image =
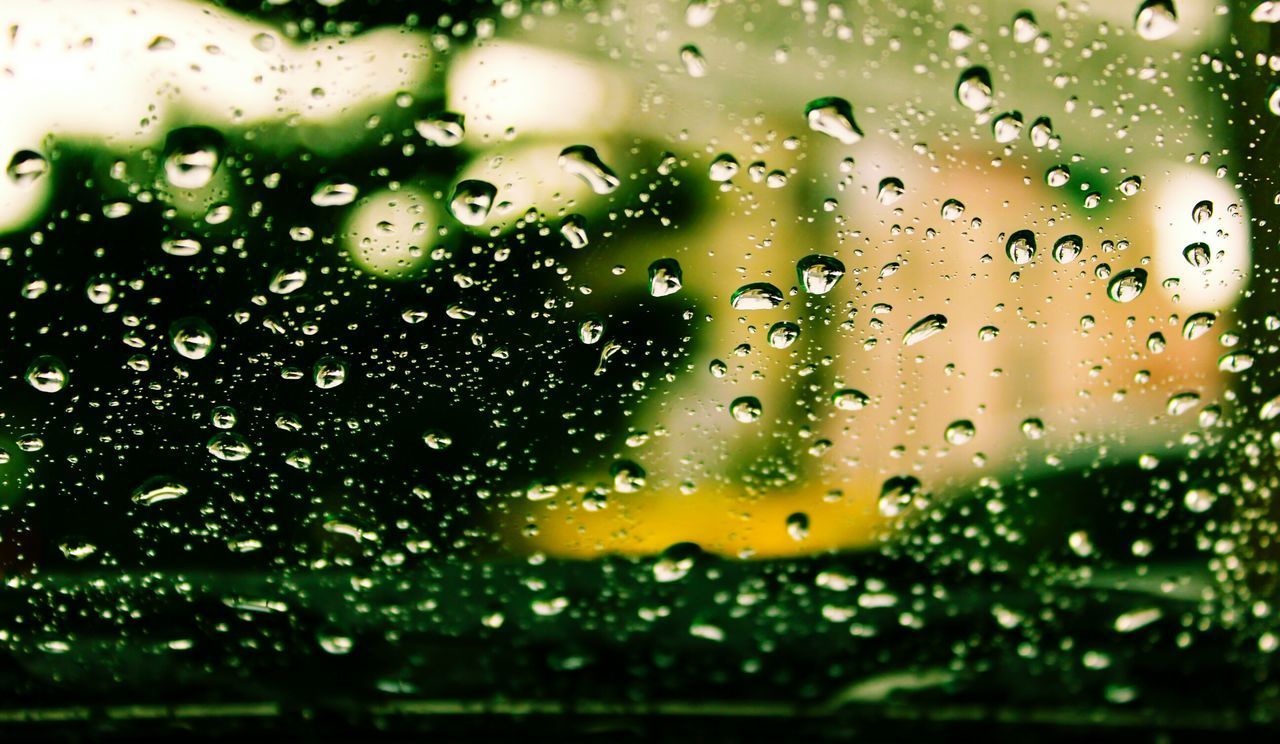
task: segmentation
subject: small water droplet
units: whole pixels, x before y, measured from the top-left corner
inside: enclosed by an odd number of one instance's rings
[[[1187,491],[1184,497],[1184,504],[1188,510],[1194,513],[1202,513],[1211,508],[1216,499],[1215,495],[1210,490],[1201,488],[1195,488]]]
[[[1209,220],[1213,215],[1214,210],[1212,201],[1207,200],[1203,200],[1196,203],[1192,210],[1192,219],[1195,224],[1202,224]]]
[[[131,499],[134,503],[144,506],[151,506],[162,502],[176,499],[188,494],[188,487],[177,480],[164,476],[157,476],[147,480],[133,491]]]
[[[1254,358],[1252,354],[1246,351],[1234,351],[1221,356],[1218,362],[1218,367],[1221,371],[1238,374],[1251,368],[1254,363]]]
[[[998,144],[1007,144],[1016,140],[1021,134],[1024,124],[1022,114],[1017,111],[1009,111],[1001,114],[994,119],[992,125],[993,137]]]
[[[707,71],[706,61],[700,50],[695,45],[686,45],[680,48],[679,57],[687,73],[690,77],[697,78],[701,78],[705,76]]]
[[[1049,145],[1053,138],[1053,131],[1051,118],[1043,116],[1037,118],[1032,124],[1029,130],[1029,138],[1033,145],[1038,148],[1043,148]]]
[[[1193,409],[1200,402],[1200,394],[1193,392],[1183,392],[1174,395],[1169,398],[1166,405],[1166,410],[1169,415],[1181,415]]]
[[[1060,264],[1066,264],[1072,262],[1082,253],[1083,247],[1083,240],[1079,235],[1069,234],[1060,238],[1055,242],[1052,254],[1055,261]]]
[[[1192,267],[1200,269],[1208,268],[1211,261],[1211,255],[1209,246],[1202,242],[1198,242],[1187,245],[1183,252],[1183,257]]]
[[[1121,181],[1118,188],[1124,196],[1129,197],[1136,195],[1140,191],[1142,181],[1140,177],[1136,176],[1130,176]]]
[[[1192,340],[1199,338],[1210,330],[1213,326],[1215,322],[1215,318],[1213,314],[1206,312],[1192,314],[1187,318],[1183,325],[1182,334],[1185,339]]]
[[[844,389],[838,391],[832,395],[832,401],[836,408],[845,411],[859,411],[865,408],[869,404],[870,398],[864,393],[855,389]]]
[[[943,204],[940,210],[940,214],[943,219],[949,221],[953,221],[957,220],[964,214],[965,206],[961,201],[954,199],[947,199]]]
[[[1167,37],[1178,31],[1178,21],[1176,11],[1172,0],[1145,0],[1140,7],[1135,17],[1135,29],[1140,37],[1149,41],[1159,40]]]
[[[215,457],[221,460],[232,462],[244,460],[251,454],[252,449],[247,440],[240,434],[229,431],[223,431],[214,435],[207,443],[207,450]]]
[[[880,181],[877,193],[877,198],[880,203],[887,206],[892,204],[901,199],[905,192],[904,184],[900,179],[893,177],[888,177]]]
[[[586,218],[579,214],[569,214],[563,220],[560,227],[560,233],[572,249],[581,249],[586,247],[590,241],[586,228]]]
[[[1024,420],[1020,423],[1020,428],[1024,436],[1030,440],[1038,440],[1044,437],[1045,429],[1045,424],[1040,418],[1032,417]]]
[[[316,387],[323,389],[330,389],[338,387],[345,382],[348,372],[348,365],[343,359],[330,355],[326,355],[317,360],[313,367],[313,380]]]
[[[721,182],[726,182],[733,178],[739,171],[740,167],[738,161],[731,155],[726,152],[717,156],[709,165],[709,177],[712,181]]]
[[[945,440],[952,445],[959,446],[966,444],[972,440],[976,433],[976,428],[972,421],[968,420],[958,420],[948,425],[944,433]]]
[[[782,349],[788,348],[799,338],[801,331],[798,325],[790,321],[779,321],[771,326],[768,332],[768,342],[773,348]]]
[[[193,360],[201,360],[208,356],[213,350],[216,344],[216,334],[211,326],[201,318],[187,317],[175,321],[170,325],[169,332],[171,346],[180,356]]]
[[[909,475],[891,477],[885,480],[882,486],[878,504],[881,515],[888,518],[900,516],[911,506],[913,501],[920,495],[922,484],[916,477]]]
[[[1071,176],[1069,167],[1063,164],[1059,164],[1052,167],[1046,171],[1045,180],[1046,184],[1053,188],[1059,188],[1065,185],[1069,182]]]
[[[444,147],[453,147],[461,144],[465,136],[465,127],[463,115],[451,112],[442,112],[415,122],[414,126],[419,135],[425,140],[437,146]]]
[[[786,520],[786,531],[793,541],[803,541],[808,537],[809,533],[810,520],[807,514],[803,512],[796,512],[789,515]]]
[[[359,190],[355,185],[348,183],[337,183],[327,182],[319,185],[312,194],[311,201],[315,206],[326,207],[344,206],[353,203],[358,196]]]
[[[171,185],[180,189],[198,189],[207,185],[211,180],[219,164],[223,141],[222,135],[215,130],[205,127],[188,127],[175,130],[166,138],[164,168],[166,178]]]
[[[275,273],[268,286],[269,291],[275,294],[286,295],[298,290],[306,283],[308,276],[307,271],[303,268],[281,268]]]
[[[589,317],[581,322],[579,326],[578,333],[579,338],[584,344],[593,345],[599,342],[603,335],[605,328],[605,324],[602,318],[595,317]]]

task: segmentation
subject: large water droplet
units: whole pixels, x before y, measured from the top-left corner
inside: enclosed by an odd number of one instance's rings
[[[461,144],[465,135],[464,117],[460,114],[449,112],[443,112],[415,122],[414,126],[419,135],[432,144],[442,147],[452,147]]]
[[[1193,207],[1192,212],[1192,221],[1197,224],[1202,224],[1209,220],[1213,215],[1214,210],[1212,201],[1206,200],[1198,201]]]
[[[904,184],[901,180],[895,177],[889,177],[880,181],[877,193],[877,198],[880,203],[884,205],[890,205],[901,199],[905,192]]]
[[[252,448],[246,439],[240,434],[229,431],[223,431],[214,435],[207,443],[207,450],[215,457],[221,460],[232,462],[244,460],[251,454]]]
[[[1108,285],[1108,295],[1112,300],[1123,303],[1131,302],[1141,295],[1146,286],[1148,274],[1144,268],[1132,268],[1115,273]]]
[[[1213,326],[1215,322],[1215,317],[1212,313],[1202,312],[1189,316],[1184,323],[1182,331],[1183,337],[1188,340],[1193,340],[1198,338],[1208,332]]]
[[[569,214],[563,220],[560,227],[560,233],[573,249],[581,249],[586,247],[590,241],[586,228],[586,219],[580,214]]]
[[[584,344],[593,345],[599,342],[603,335],[605,328],[605,324],[603,319],[596,317],[590,317],[583,320],[579,325],[578,334],[579,338]]]
[[[28,187],[34,183],[47,172],[49,167],[47,159],[39,153],[31,150],[20,150],[13,155],[6,169],[6,173],[10,180],[18,187]]]
[[[948,320],[943,314],[931,314],[916,322],[904,335],[902,343],[907,346],[915,345],[941,332],[947,327]]]
[[[1135,29],[1139,36],[1145,40],[1152,41],[1165,38],[1178,31],[1178,19],[1172,0],[1145,0],[1140,7],[1135,17]]]
[[[731,155],[727,153],[723,153],[716,157],[709,165],[709,177],[712,181],[721,182],[725,182],[731,180],[739,171],[740,167],[738,161]]]
[[[1022,114],[1017,111],[1009,111],[1001,114],[995,118],[992,124],[993,136],[997,143],[1005,144],[1015,141],[1020,135],[1024,125]]]
[[[1193,409],[1200,402],[1200,394],[1193,392],[1183,392],[1174,395],[1169,398],[1166,405],[1166,410],[1169,415],[1181,415]]]
[[[845,265],[835,257],[818,254],[814,254],[803,258],[797,263],[797,272],[800,283],[807,293],[821,295],[831,291],[845,274]]]
[[[1036,250],[1036,241],[1034,233],[1029,230],[1019,230],[1012,233],[1008,238],[1006,244],[1006,255],[1014,264],[1021,265],[1028,264],[1033,260]]]
[[[269,291],[275,294],[286,295],[298,290],[305,284],[308,276],[305,268],[283,268],[278,270],[271,280],[268,287]]]
[[[450,211],[460,223],[470,226],[479,226],[485,222],[493,205],[497,192],[496,187],[486,181],[476,180],[463,180],[456,185],[449,205]]]
[[[561,168],[566,172],[579,177],[588,184],[594,193],[603,195],[611,193],[620,186],[620,179],[601,159],[593,147],[585,145],[572,145],[561,151],[558,161]]]
[[[1083,240],[1079,235],[1069,234],[1060,238],[1055,242],[1052,254],[1055,261],[1061,264],[1066,264],[1075,260],[1081,253],[1083,249]]]
[[[801,541],[807,538],[809,534],[810,519],[806,513],[802,512],[796,512],[789,515],[786,520],[786,529],[790,538],[796,541]]]
[[[790,321],[779,321],[771,326],[768,332],[768,342],[773,348],[782,349],[788,348],[799,338],[801,331],[800,327],[796,324]]]
[[[889,477],[882,485],[879,501],[879,510],[882,516],[890,518],[896,517],[902,514],[920,494],[922,484],[916,477],[909,475]]]
[[[975,66],[967,69],[959,77],[955,92],[957,100],[966,108],[976,113],[984,111],[990,107],[993,101],[993,91],[990,74],[985,67]]]
[[[688,75],[694,78],[701,78],[705,76],[707,71],[706,61],[700,50],[695,45],[686,45],[680,48],[679,55],[680,59]]]
[[[965,205],[960,201],[956,199],[947,199],[942,205],[940,209],[940,214],[942,218],[948,221],[954,221],[959,219],[963,214],[965,210]]]
[[[822,97],[809,102],[805,109],[805,114],[811,130],[831,136],[846,145],[856,144],[864,135],[855,122],[850,104],[847,100],[837,97]]]
[[[1200,269],[1208,268],[1211,261],[1211,255],[1209,246],[1202,242],[1197,242],[1186,246],[1183,251],[1183,257],[1191,266]]]
[[[182,189],[196,189],[204,187],[210,182],[219,163],[223,142],[222,135],[215,130],[204,127],[189,127],[172,131],[166,139],[164,165],[165,177],[172,186]]]
[[[28,367],[25,378],[34,389],[46,393],[55,393],[61,391],[66,385],[69,380],[69,373],[64,363],[57,357],[50,355],[40,355],[35,358]]]
[[[730,406],[730,412],[733,418],[742,423],[751,423],[757,421],[762,414],[762,406],[758,398],[751,396],[742,396],[734,400]]]
[[[170,325],[169,332],[171,346],[179,355],[192,360],[199,360],[208,356],[214,348],[216,343],[216,334],[211,326],[205,320],[195,317],[187,317],[176,320]]]
[[[150,506],[185,496],[189,492],[187,486],[176,480],[165,476],[157,476],[147,480],[133,491],[131,499],[135,503],[144,506]]]
[[[846,411],[858,411],[863,409],[869,404],[870,398],[864,393],[855,389],[844,389],[838,391],[832,395],[832,401],[836,408]]]
[[[756,282],[744,285],[735,290],[731,297],[731,304],[734,309],[741,310],[765,310],[775,308],[783,302],[783,294],[775,285],[765,282]]]
[[[1059,188],[1065,185],[1069,182],[1071,176],[1069,167],[1063,164],[1058,164],[1046,170],[1045,179],[1047,185],[1053,188]]]
[[[345,382],[348,372],[348,366],[344,360],[331,355],[327,355],[318,359],[313,368],[313,381],[318,388],[325,389],[336,388]]]
[[[966,444],[973,439],[976,433],[976,428],[972,421],[968,420],[958,420],[948,425],[944,433],[944,437],[948,443],[957,446]]]
[[[341,182],[337,183],[327,182],[319,185],[312,194],[311,201],[315,206],[324,207],[344,206],[354,202],[359,192],[358,187],[353,184]]]
[[[661,297],[677,293],[682,287],[682,269],[676,260],[671,258],[664,258],[652,262],[648,269],[650,293],[652,297]]]

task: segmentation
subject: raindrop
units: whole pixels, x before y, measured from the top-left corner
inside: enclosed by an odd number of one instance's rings
[[[705,76],[707,70],[706,61],[699,49],[693,45],[686,45],[681,48],[679,53],[680,59],[688,75],[694,78],[701,78]]]
[[[432,144],[442,147],[451,147],[459,145],[463,141],[465,134],[464,117],[460,114],[449,112],[443,112],[415,122],[414,126],[419,135]]]
[[[572,145],[561,151],[558,161],[561,168],[567,173],[577,176],[589,185],[594,193],[602,195],[611,193],[619,187],[620,179],[600,158],[594,148],[586,145]]]
[[[653,568],[654,579],[660,583],[670,583],[684,578],[694,567],[702,552],[701,548],[695,543],[684,542],[671,545],[661,553]]]
[[[1038,440],[1044,437],[1045,427],[1043,420],[1034,417],[1023,420],[1019,426],[1024,436],[1030,440]]]
[[[588,245],[589,239],[586,229],[586,218],[579,214],[569,214],[563,220],[560,227],[560,234],[573,249],[582,249]]]
[[[1015,15],[1012,25],[1012,33],[1014,41],[1021,44],[1025,44],[1031,42],[1039,35],[1040,31],[1033,14],[1029,11],[1022,11]]]
[[[593,345],[599,342],[603,335],[605,328],[604,320],[597,317],[589,317],[580,323],[578,331],[578,335],[581,342],[587,345]]]
[[[237,415],[234,409],[229,406],[217,406],[211,412],[211,421],[215,428],[222,429],[230,429],[234,427],[237,421]]]
[[[175,130],[169,134],[165,145],[164,168],[166,178],[171,185],[180,189],[196,189],[204,187],[210,182],[219,163],[223,141],[222,136],[215,130],[204,127],[190,127]]]
[[[251,454],[252,449],[247,440],[240,434],[228,431],[223,431],[214,435],[207,443],[207,450],[215,457],[221,460],[232,462],[244,460]]]
[[[1188,510],[1194,513],[1202,513],[1208,510],[1213,504],[1216,499],[1213,493],[1207,489],[1197,488],[1188,490],[1184,497],[1184,504]]]
[[[161,246],[162,251],[167,254],[180,257],[189,257],[197,255],[202,249],[202,245],[198,240],[191,238],[175,238],[162,241]]]
[[[479,180],[463,180],[456,185],[449,205],[451,213],[462,224],[470,226],[479,226],[485,222],[493,205],[497,192],[496,187],[487,182]]]
[[[1130,302],[1138,298],[1145,288],[1148,276],[1146,270],[1138,267],[1117,272],[1108,284],[1108,296],[1114,301],[1124,303]]]
[[[922,485],[916,477],[908,475],[890,477],[883,482],[878,504],[881,515],[890,518],[901,515],[912,503],[915,498],[919,495]]]
[[[46,393],[56,393],[62,390],[69,380],[69,373],[64,363],[57,357],[50,355],[40,355],[35,358],[28,367],[26,374],[26,381],[36,390]]]
[[[1183,251],[1183,257],[1193,268],[1202,269],[1208,268],[1211,261],[1211,255],[1209,246],[1202,242],[1196,242],[1186,246]]]
[[[855,122],[850,104],[847,100],[837,97],[822,97],[809,102],[805,109],[805,114],[811,130],[831,136],[846,145],[856,144],[864,135]]]
[[[1016,140],[1020,135],[1024,125],[1023,118],[1019,111],[1009,111],[1001,114],[995,118],[992,124],[993,135],[996,142],[1002,144],[1007,144]]]
[[[1126,197],[1130,197],[1135,195],[1140,191],[1142,182],[1140,177],[1136,176],[1130,176],[1121,181],[1118,187],[1119,191]]]
[[[814,254],[803,258],[797,263],[797,272],[800,283],[807,293],[819,295],[826,294],[831,291],[845,274],[845,265],[835,257],[818,254]]]
[[[163,476],[156,476],[146,481],[134,490],[131,498],[134,503],[144,506],[150,506],[163,502],[179,498],[188,494],[189,490],[187,486],[171,478]]]
[[[358,189],[355,185],[347,183],[323,183],[312,193],[311,202],[316,206],[323,207],[344,206],[352,203],[358,195]]]
[[[1225,354],[1218,360],[1218,367],[1221,371],[1238,374],[1247,370],[1253,366],[1254,362],[1254,358],[1252,354],[1246,351],[1236,351]]]
[[[768,343],[774,348],[781,349],[785,349],[789,347],[799,338],[801,331],[798,325],[790,321],[779,321],[771,326],[768,332]]]
[[[1203,200],[1196,203],[1192,210],[1192,221],[1197,224],[1202,224],[1209,220],[1212,216],[1214,211],[1212,202],[1208,200]]]
[[[648,269],[650,293],[654,297],[661,297],[677,293],[682,287],[682,271],[677,261],[671,258],[664,258],[652,262]]]
[[[1178,19],[1172,0],[1145,0],[1140,7],[1135,18],[1135,30],[1141,38],[1150,41],[1160,40],[1169,36],[1178,30]]]
[[[1189,316],[1184,323],[1182,333],[1184,339],[1191,340],[1197,339],[1209,331],[1213,326],[1215,322],[1215,318],[1213,314],[1206,312],[1201,312]]]
[[[275,273],[268,286],[269,291],[275,294],[286,295],[298,290],[306,283],[308,275],[306,270],[302,268],[282,268]]]
[[[716,157],[709,165],[709,177],[712,181],[721,182],[725,182],[731,180],[739,171],[740,167],[738,161],[731,155],[727,153],[723,153]]]
[[[7,175],[14,184],[19,187],[29,187],[47,172],[49,168],[48,160],[40,153],[29,150],[18,150],[12,157],[6,169]]]
[[[1058,239],[1055,243],[1053,248],[1052,255],[1055,261],[1060,264],[1066,264],[1075,260],[1081,253],[1083,249],[1083,240],[1079,235],[1069,234]]]
[[[766,310],[775,308],[783,302],[783,296],[782,291],[772,284],[765,282],[757,282],[744,285],[735,290],[731,297],[731,306],[737,310]]]
[[[733,400],[730,406],[730,412],[733,418],[739,422],[744,423],[751,423],[757,421],[760,417],[762,413],[762,407],[758,398],[751,396],[742,396]]]
[[[1070,178],[1070,171],[1067,165],[1060,164],[1052,167],[1046,172],[1045,179],[1047,185],[1053,188],[1060,188],[1069,182]]]
[[[904,195],[905,191],[903,182],[899,179],[894,177],[889,177],[880,181],[877,194],[877,198],[880,203],[887,206],[896,202]]]
[[[984,111],[991,106],[993,99],[993,91],[990,74],[985,67],[975,66],[969,68],[962,73],[958,81],[955,92],[957,100],[966,108],[976,113]]]
[[[957,420],[946,427],[944,434],[945,440],[952,445],[959,446],[966,444],[972,440],[976,433],[976,428],[972,421],[968,420]]]
[[[448,449],[453,443],[453,437],[446,432],[436,429],[425,431],[422,437],[424,442],[430,449],[438,451]]]
[[[323,389],[331,389],[342,385],[346,380],[348,369],[346,362],[334,356],[326,355],[318,360],[313,367],[313,380],[316,387]]]
[[[836,392],[832,396],[832,401],[836,408],[845,411],[859,411],[865,408],[869,404],[870,398],[864,393],[855,389],[844,389]]]
[[[1029,130],[1029,138],[1033,145],[1038,148],[1044,148],[1052,141],[1053,135],[1052,123],[1049,117],[1042,117],[1036,119],[1032,124]]]
[[[789,515],[786,520],[786,529],[792,540],[801,541],[807,538],[809,534],[810,521],[808,515],[803,512],[796,512]]]
[[[959,219],[963,214],[965,210],[965,206],[961,201],[954,199],[948,199],[943,204],[940,211],[941,217],[948,221],[954,221]]]
[[[1034,233],[1029,230],[1019,230],[1012,233],[1006,241],[1006,255],[1014,264],[1023,265],[1030,263],[1033,259],[1036,251],[1036,241]]]
[[[1181,415],[1193,409],[1200,400],[1200,394],[1193,392],[1183,392],[1174,395],[1169,398],[1166,405],[1166,410],[1169,415]]]
[[[214,348],[216,343],[216,334],[211,326],[201,318],[187,317],[175,321],[170,325],[169,332],[171,346],[180,356],[193,360],[199,360],[208,356]]]
[[[931,314],[916,322],[906,333],[903,338],[902,343],[907,346],[915,345],[943,331],[947,326],[948,320],[943,314]]]
[[[646,480],[646,472],[639,464],[628,460],[620,460],[613,465],[610,470],[615,490],[621,493],[634,493],[644,487]]]

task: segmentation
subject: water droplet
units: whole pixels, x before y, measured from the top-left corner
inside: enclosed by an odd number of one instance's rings
[[[1037,118],[1032,124],[1029,130],[1029,138],[1033,145],[1038,148],[1045,148],[1053,139],[1053,132],[1052,123],[1049,117],[1042,116]]]
[[[1238,374],[1247,370],[1253,366],[1254,362],[1254,358],[1252,354],[1246,351],[1236,351],[1225,354],[1218,360],[1218,367],[1221,371]]]
[[[48,171],[49,167],[47,159],[39,153],[31,150],[18,150],[12,157],[6,169],[7,175],[14,184],[19,187],[28,187],[33,184]]]
[[[811,130],[828,135],[846,145],[856,144],[864,135],[855,122],[850,104],[847,100],[837,97],[822,97],[811,101],[806,105],[805,114]]]
[[[751,423],[757,421],[762,414],[762,407],[758,398],[751,396],[742,396],[733,400],[730,406],[730,412],[733,418],[739,422],[744,423]]]
[[[79,562],[84,560],[95,554],[99,548],[96,545],[82,538],[69,538],[59,543],[58,547],[60,551],[68,560]]]
[[[1024,124],[1022,114],[1017,111],[1009,111],[1001,114],[995,118],[992,124],[992,130],[995,141],[1000,144],[1007,144],[1016,140],[1021,134]]]
[[[698,559],[702,554],[701,548],[695,543],[684,542],[671,545],[663,551],[653,566],[654,579],[660,583],[670,583],[684,578],[694,567]]]
[[[1280,394],[1263,403],[1259,410],[1259,418],[1263,421],[1270,421],[1280,417]]]
[[[1145,0],[1140,7],[1135,18],[1135,30],[1141,38],[1150,41],[1160,40],[1169,36],[1178,30],[1178,19],[1172,0]]]
[[[671,258],[657,260],[651,263],[648,269],[650,293],[654,297],[664,297],[678,292],[682,287],[682,271],[677,261]]]
[[[979,341],[987,342],[995,340],[999,334],[999,328],[997,327],[988,325],[980,328],[978,334]]]
[[[135,489],[132,494],[132,502],[144,506],[150,506],[163,502],[179,498],[188,494],[188,487],[177,480],[164,476],[157,476],[149,479]]]
[[[1117,272],[1108,284],[1108,296],[1114,301],[1124,303],[1130,302],[1138,298],[1145,288],[1148,277],[1146,270],[1138,267]]]
[[[313,367],[313,380],[316,387],[323,389],[330,389],[338,387],[345,382],[349,368],[345,361],[334,356],[326,355],[318,360]]]
[[[1159,332],[1152,332],[1147,339],[1147,347],[1150,352],[1156,354],[1161,353],[1166,349],[1167,343],[1163,334]]]
[[[900,179],[893,177],[889,177],[880,181],[877,194],[877,198],[880,203],[887,206],[896,202],[904,195],[905,191],[904,184]]]
[[[230,429],[234,427],[237,422],[237,415],[233,407],[227,406],[217,406],[211,412],[211,421],[215,428],[222,429]]]
[[[497,188],[486,181],[476,180],[463,180],[456,185],[449,205],[450,211],[459,222],[468,226],[478,226],[483,224],[488,216],[497,194]]]
[[[955,92],[957,100],[966,108],[976,113],[984,111],[990,107],[993,101],[993,91],[990,74],[985,67],[975,66],[967,69],[959,77]]]
[[[712,181],[721,182],[725,182],[731,180],[739,171],[740,167],[738,161],[731,155],[727,153],[723,153],[716,157],[709,165],[709,177]]]
[[[244,460],[251,454],[252,449],[247,440],[240,434],[229,431],[223,431],[214,435],[207,443],[207,450],[215,457],[221,460],[232,462]]]
[[[808,537],[809,533],[810,520],[807,514],[803,512],[796,512],[789,515],[786,520],[786,531],[793,541],[802,541]]]
[[[722,378],[728,373],[728,367],[721,359],[714,359],[708,364],[708,369],[712,376],[716,378]]]
[[[1183,337],[1188,340],[1193,340],[1199,338],[1210,330],[1213,326],[1215,322],[1215,318],[1213,314],[1206,312],[1194,314],[1188,317],[1184,323],[1182,331]]]
[[[902,342],[906,346],[911,346],[919,343],[941,332],[947,327],[948,320],[943,314],[932,314],[923,318],[910,327],[904,336]]]
[[[1183,251],[1183,257],[1191,266],[1200,269],[1208,268],[1211,261],[1211,255],[1209,246],[1202,242],[1197,242],[1186,246]]]
[[[690,77],[697,78],[701,78],[705,76],[707,71],[706,61],[701,52],[695,45],[686,45],[680,48],[679,57],[687,73]]]
[[[845,274],[845,265],[835,257],[818,254],[814,254],[802,258],[797,264],[797,275],[802,286],[807,293],[819,295],[826,294],[831,291]]]
[[[890,477],[883,482],[878,504],[881,515],[890,518],[896,517],[902,514],[920,494],[922,484],[916,477],[908,475]]]
[[[306,283],[308,275],[306,270],[302,268],[282,268],[275,273],[268,286],[269,291],[275,294],[286,295],[298,290]]]
[[[782,291],[772,284],[765,282],[756,282],[744,285],[735,290],[731,297],[731,304],[734,309],[741,310],[766,310],[775,308],[783,302],[783,296]]]
[[[353,203],[358,196],[359,190],[355,185],[348,183],[335,183],[327,182],[319,185],[312,194],[311,201],[315,206],[326,207],[344,206]]]
[[[1023,420],[1019,426],[1024,436],[1030,440],[1038,440],[1044,437],[1045,427],[1043,420],[1034,417]]]
[[[1202,513],[1211,508],[1216,499],[1215,495],[1210,490],[1201,488],[1195,488],[1187,491],[1184,497],[1184,504],[1188,510],[1194,513]]]
[[[1067,184],[1070,179],[1070,170],[1067,165],[1060,164],[1052,167],[1046,171],[1045,180],[1047,185],[1053,188],[1059,188]]]
[[[633,493],[644,487],[646,480],[646,472],[639,464],[628,460],[620,460],[611,467],[610,472],[613,479],[614,490],[621,493]]]
[[[415,122],[415,129],[423,139],[437,146],[444,147],[453,147],[462,143],[465,135],[464,117],[460,114],[451,112],[443,112]]]
[[[562,150],[559,156],[558,163],[565,172],[577,176],[588,184],[594,193],[602,195],[611,193],[620,186],[620,179],[600,158],[594,148],[586,145],[573,145]]]
[[[198,240],[191,238],[175,238],[162,241],[161,246],[162,251],[167,254],[180,257],[189,257],[197,255],[202,249],[202,244]]]
[[[170,325],[169,332],[171,346],[180,356],[193,360],[199,360],[208,356],[214,348],[216,343],[216,335],[212,327],[204,319],[193,317],[187,317],[175,321]]]
[[[976,428],[972,421],[968,420],[958,420],[948,425],[944,433],[945,440],[952,445],[959,446],[966,444],[972,440],[976,433]]]
[[[1012,35],[1015,42],[1022,44],[1028,43],[1036,39],[1040,31],[1033,14],[1029,11],[1022,11],[1015,15],[1012,25]]]
[[[36,390],[46,393],[57,393],[65,387],[69,380],[69,372],[64,363],[57,357],[50,355],[40,355],[35,358],[28,367],[26,374],[26,381]]]
[[[1181,415],[1193,409],[1200,402],[1200,394],[1193,392],[1183,392],[1174,395],[1169,398],[1166,405],[1166,410],[1169,415]]]
[[[836,408],[845,411],[859,411],[865,408],[869,404],[870,398],[864,393],[855,389],[844,389],[838,391],[832,395],[832,401]]]
[[[438,451],[444,450],[450,447],[453,443],[453,437],[446,432],[436,429],[427,430],[423,435],[423,441],[430,449]]]
[[[1079,235],[1069,234],[1060,238],[1055,242],[1052,253],[1054,260],[1060,264],[1066,264],[1072,262],[1082,253],[1083,247],[1083,240]]]
[[[782,349],[788,348],[799,338],[801,331],[798,325],[789,321],[779,321],[771,326],[768,332],[768,342],[773,348]]]
[[[1023,265],[1030,263],[1033,259],[1037,248],[1035,236],[1031,230],[1018,230],[1011,234],[1006,241],[1006,255],[1014,264]]]
[[[560,227],[560,233],[572,249],[582,249],[588,245],[589,237],[586,228],[586,218],[579,214],[569,214],[563,220]]]
[[[579,338],[584,344],[593,345],[599,342],[603,335],[605,328],[604,320],[597,317],[589,317],[580,323],[578,331]]]
[[[1192,210],[1192,221],[1197,224],[1202,224],[1209,220],[1213,215],[1214,210],[1212,201],[1204,200],[1196,203]]]
[[[940,211],[941,217],[948,221],[954,221],[959,219],[963,214],[965,210],[965,206],[961,201],[954,199],[948,199],[943,204]]]
[[[1136,176],[1130,176],[1121,181],[1118,188],[1124,196],[1129,197],[1136,195],[1140,191],[1142,182],[1140,177]]]
[[[215,130],[204,127],[189,127],[175,130],[169,134],[165,146],[164,169],[166,178],[171,185],[180,189],[200,189],[210,182],[219,163],[223,142],[222,136]]]

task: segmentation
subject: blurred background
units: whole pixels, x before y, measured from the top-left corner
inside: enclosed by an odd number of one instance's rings
[[[0,572],[12,621],[0,621],[1,679],[33,706],[70,693],[84,700],[380,699],[422,694],[571,696],[589,689],[626,699],[800,699],[836,710],[915,691],[953,701],[1134,706],[1164,714],[1186,701],[1170,675],[1212,672],[1222,689],[1200,701],[1208,728],[1269,720],[1274,621],[1275,336],[1280,327],[1271,281],[1276,56],[1271,3],[836,3],[811,0],[567,3],[236,2],[43,0],[1,10],[0,89],[12,112],[0,125],[0,293],[8,298],[0,407]],[[361,686],[344,692],[317,680],[335,668]]]

